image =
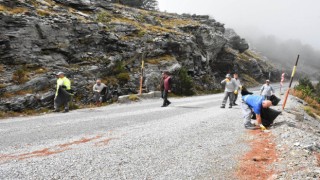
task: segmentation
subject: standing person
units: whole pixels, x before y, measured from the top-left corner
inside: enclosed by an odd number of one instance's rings
[[[236,104],[236,101],[238,97],[239,91],[240,91],[242,86],[237,73],[234,73],[233,77],[234,76],[233,80],[234,78],[236,82],[238,88],[234,91],[234,95],[233,106],[237,106],[239,104]]]
[[[70,80],[66,77],[65,76],[63,72],[59,72],[55,75],[57,75],[57,84],[55,96],[54,101],[54,112],[59,112],[59,109],[61,105],[64,105],[64,113],[69,112],[69,102],[71,99],[71,94],[69,93],[71,90],[71,84]]]
[[[270,98],[275,92],[273,88],[270,84],[270,81],[268,80],[266,80],[266,83],[262,86],[260,91],[260,95],[264,96],[266,100],[270,100]]]
[[[160,82],[160,86],[159,84],[161,93],[161,98],[163,98],[164,92],[164,73],[161,74]]]
[[[265,128],[262,124],[261,116],[261,112],[262,108],[269,108],[272,104],[270,100],[265,100],[263,96],[255,95],[249,95],[251,94],[242,96],[242,102],[241,106],[244,117],[244,127],[247,129],[257,129],[258,127],[251,123],[252,111],[256,114],[257,123],[263,131]]]
[[[93,86],[94,98],[96,105],[99,105],[97,106],[101,105],[101,104],[103,100],[102,96],[106,94],[105,93],[103,94],[102,95],[102,91],[106,88],[108,87],[103,83],[101,83],[101,79],[97,79],[96,82],[97,83]]]
[[[221,107],[221,108],[225,108],[225,104],[226,104],[228,97],[229,99],[229,108],[232,108],[234,96],[235,90],[236,92],[238,87],[235,80],[236,79],[232,79],[230,74],[227,74],[225,79],[221,81],[221,84],[225,85],[225,88],[223,101]]]
[[[171,77],[169,76],[169,72],[164,72],[164,85],[163,98],[164,102],[163,100],[163,105],[160,107],[165,107],[171,104],[171,103],[168,99],[168,93],[172,92],[171,91],[171,87],[172,83]]]

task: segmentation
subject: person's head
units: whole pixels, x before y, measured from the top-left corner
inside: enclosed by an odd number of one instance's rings
[[[96,82],[97,85],[100,85],[101,83],[101,79],[97,79]]]
[[[233,77],[237,79],[238,78],[238,74],[236,72],[235,74],[234,72]]]
[[[231,75],[229,73],[228,75],[227,73],[226,78],[231,79]]]
[[[264,100],[262,103],[262,107],[265,108],[269,108],[272,104],[273,103],[269,100]]]
[[[56,74],[58,78],[63,78],[64,77],[64,73],[63,72],[59,72]]]
[[[168,71],[164,71],[166,72],[163,72],[163,76],[166,77],[168,77],[170,73]]]
[[[266,84],[270,85],[268,84],[270,84],[270,80],[267,79],[266,82]]]

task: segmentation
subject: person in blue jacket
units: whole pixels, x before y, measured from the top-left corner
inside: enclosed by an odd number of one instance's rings
[[[269,108],[272,104],[273,103],[269,100],[265,100],[264,96],[254,95],[249,94],[249,95],[242,96],[242,102],[241,106],[244,117],[244,125],[246,129],[255,129],[259,128],[255,125],[251,123],[252,112],[254,112],[256,115],[257,122],[261,129],[264,130],[265,128],[262,124],[261,116],[261,112],[262,108]]]

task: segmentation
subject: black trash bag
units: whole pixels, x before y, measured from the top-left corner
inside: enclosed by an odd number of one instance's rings
[[[281,111],[278,111],[271,108],[262,108],[261,112],[261,116],[262,124],[263,126],[268,127],[273,124],[274,120],[281,114]]]
[[[243,86],[241,92],[242,97],[243,96],[248,95],[250,95],[254,93],[250,92]]]
[[[279,103],[281,99],[277,97],[274,95],[273,94],[270,98],[270,102],[271,101],[273,106],[275,106]]]
[[[102,97],[102,102],[106,102],[107,98],[107,87],[105,87],[101,90],[100,95],[101,99]]]
[[[59,86],[58,93],[56,99],[56,103],[60,105],[64,104],[70,101],[71,99],[72,94],[68,92],[64,88],[60,87]]]

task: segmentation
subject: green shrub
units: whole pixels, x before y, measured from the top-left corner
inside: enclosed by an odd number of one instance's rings
[[[120,73],[116,76],[120,83],[120,84],[124,84],[128,82],[130,80],[130,76],[129,73]]]
[[[99,22],[106,24],[107,23],[111,21],[111,17],[113,17],[107,12],[100,12],[97,16],[96,21]]]
[[[313,85],[312,84],[312,83],[308,77],[303,77],[301,78],[300,78],[298,82],[299,82],[299,85],[296,86],[295,89],[300,90],[304,89],[308,87],[309,87],[309,90],[310,88],[312,92],[314,89]]]
[[[14,83],[18,84],[22,84],[28,81],[29,80],[28,76],[29,72],[25,69],[27,68],[21,67],[23,68],[17,69],[17,70],[13,72],[12,81],[13,79]]]
[[[123,62],[119,61],[117,61],[113,69],[113,73],[116,74],[124,73],[125,71],[125,66]]]
[[[178,76],[174,79],[178,79],[172,83],[177,83],[174,86],[176,87],[175,92],[178,95],[183,95],[190,96],[195,94],[194,89],[194,83],[192,77],[188,75],[188,72],[186,68],[181,68],[177,75]]]

